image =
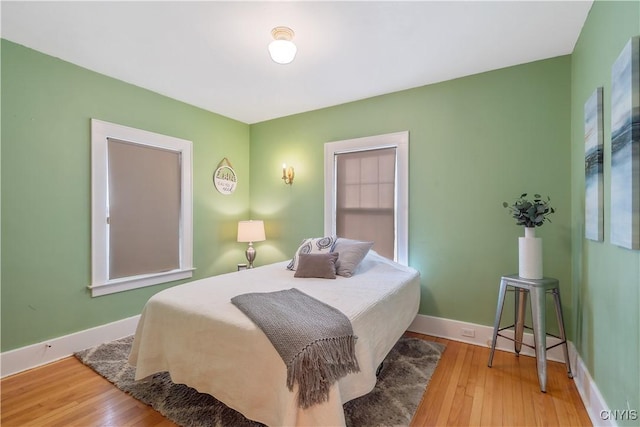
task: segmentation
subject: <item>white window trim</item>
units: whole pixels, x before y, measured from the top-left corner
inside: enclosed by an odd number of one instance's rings
[[[335,155],[344,153],[385,148],[396,147],[396,183],[397,187],[395,204],[396,214],[396,238],[395,253],[397,262],[404,265],[408,265],[408,245],[409,205],[408,201],[409,171],[409,131],[395,133],[324,143],[324,163],[325,191],[324,214],[324,229],[325,235],[335,235],[336,231],[335,219],[336,215],[336,195],[334,190],[336,185],[336,178]]]
[[[192,277],[193,273],[193,226],[192,203],[192,145],[191,141],[119,125],[91,118],[91,140],[92,218],[92,281],[89,288],[93,297],[149,286]],[[108,215],[108,157],[107,142],[108,138],[132,142],[138,144],[170,150],[181,153],[181,196],[180,241],[180,268],[167,272],[134,276],[109,280],[108,239],[109,233],[107,221]]]

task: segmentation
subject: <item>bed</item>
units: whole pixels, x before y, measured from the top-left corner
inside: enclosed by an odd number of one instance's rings
[[[417,270],[390,261],[371,250],[359,264],[352,277],[337,276],[335,280],[294,277],[294,272],[287,269],[287,261],[198,280],[162,291],[152,297],[145,306],[138,325],[129,361],[136,367],[136,381],[158,372],[168,371],[174,383],[181,383],[211,395],[248,418],[272,426],[297,425],[336,426],[345,424],[342,404],[370,392],[376,384],[376,369],[413,320],[418,310],[420,295],[420,279]],[[331,387],[328,401],[303,409],[296,404],[296,388],[291,392],[286,385],[286,366],[264,333],[229,300],[236,295],[254,292],[269,292],[295,288],[342,311],[350,319],[357,339],[355,351],[361,371],[345,376]]]

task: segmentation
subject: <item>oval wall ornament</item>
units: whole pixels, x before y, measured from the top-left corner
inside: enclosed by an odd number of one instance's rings
[[[216,190],[225,195],[230,195],[235,191],[237,183],[237,177],[235,172],[227,158],[225,157],[219,164],[213,175],[213,182]]]

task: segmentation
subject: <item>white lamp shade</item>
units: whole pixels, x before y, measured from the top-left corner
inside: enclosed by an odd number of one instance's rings
[[[257,242],[266,240],[263,220],[249,220],[247,221],[239,221],[238,225],[237,236],[237,242]]]
[[[268,47],[270,55],[273,61],[280,64],[287,64],[293,61],[297,52],[297,48],[295,44],[288,40],[275,40],[270,43]]]

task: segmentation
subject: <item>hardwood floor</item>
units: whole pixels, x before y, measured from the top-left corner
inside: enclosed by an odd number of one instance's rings
[[[566,375],[563,364],[549,361],[547,394],[539,391],[534,358],[496,351],[492,368],[487,367],[489,349],[444,339],[409,333],[412,336],[445,343],[447,347],[434,374],[412,421],[411,426],[535,426],[590,426],[591,423],[573,382]],[[1,381],[1,413],[0,424],[5,427],[16,426],[176,426],[156,411],[126,394],[74,358],[70,357],[57,362],[6,378]]]
[[[489,348],[471,345],[449,340],[407,333],[411,335],[445,343],[447,347],[433,375],[412,422],[411,426],[592,426],[591,422],[573,381],[567,376],[564,364],[556,362],[547,362],[547,393],[540,392],[537,375],[535,358],[524,356],[517,357],[512,353],[495,351],[492,369],[487,367]]]

